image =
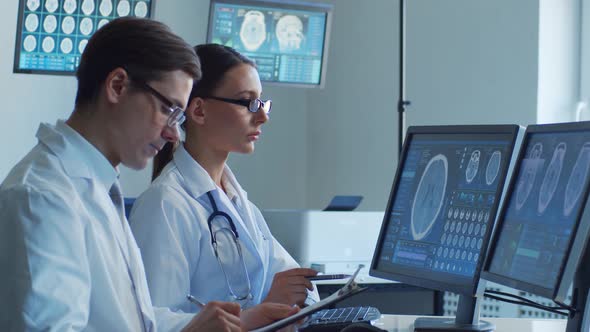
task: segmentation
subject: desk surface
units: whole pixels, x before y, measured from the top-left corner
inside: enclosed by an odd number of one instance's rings
[[[512,332],[516,331],[523,332],[561,332],[565,331],[567,322],[565,319],[535,319],[513,318],[485,318],[483,319],[496,325],[496,332]],[[421,316],[397,315],[383,315],[374,325],[382,329],[393,332],[412,332],[414,320]]]

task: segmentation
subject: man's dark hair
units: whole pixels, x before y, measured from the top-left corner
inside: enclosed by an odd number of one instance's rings
[[[83,53],[76,74],[78,81],[78,89],[75,102],[77,107],[86,105],[92,102],[97,98],[101,86],[110,72],[119,67],[124,68],[134,80],[148,82],[161,79],[164,73],[179,70],[184,71],[196,81],[200,78],[201,72],[199,60],[193,48],[182,39],[171,31],[169,27],[162,23],[153,20],[131,17],[124,17],[113,20],[98,30],[90,39]]]

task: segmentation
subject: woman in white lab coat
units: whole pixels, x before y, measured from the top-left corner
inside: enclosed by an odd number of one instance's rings
[[[317,294],[307,277],[317,274],[312,269],[301,268],[271,234],[259,209],[251,202],[226,163],[229,153],[253,153],[256,140],[260,138],[262,126],[268,121],[271,101],[261,99],[261,83],[254,63],[231,48],[207,43],[194,48],[200,59],[203,73],[200,81],[194,85],[186,112],[186,120],[183,125],[186,138],[176,149],[168,146],[159,153],[154,162],[154,182],[136,201],[129,219],[134,235],[141,250],[152,300],[155,305],[191,313],[198,309],[185,299],[189,293],[202,302],[216,300],[237,301],[245,308],[263,302],[271,302],[302,305],[309,296],[317,299]]]

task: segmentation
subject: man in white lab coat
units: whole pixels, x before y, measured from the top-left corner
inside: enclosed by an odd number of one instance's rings
[[[241,327],[250,328],[290,314],[293,310],[286,306],[271,305],[240,314],[240,306],[230,303],[210,302],[196,315],[175,313],[165,309],[152,307],[141,257],[123,213],[117,166],[122,164],[135,169],[142,169],[166,142],[178,140],[177,124],[183,120],[185,108],[194,80],[200,78],[200,65],[193,49],[161,23],[138,18],[123,18],[112,21],[94,34],[83,53],[77,73],[78,87],[74,111],[67,121],[58,121],[55,125],[41,124],[37,132],[38,143],[11,171],[0,188],[0,330],[103,331],[138,331],[217,330],[238,331]]]

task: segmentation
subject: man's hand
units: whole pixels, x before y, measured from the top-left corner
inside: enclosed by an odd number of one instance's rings
[[[236,303],[212,301],[206,304],[204,308],[196,315],[182,331],[185,332],[193,332],[215,331],[240,332],[240,305]]]
[[[270,291],[264,301],[265,302],[283,303],[289,305],[297,304],[297,305],[302,306],[307,296],[307,290],[313,290],[313,284],[307,279],[305,277],[317,275],[317,271],[307,268],[297,268],[277,273],[274,276]]]
[[[245,310],[241,314],[241,328],[247,331],[267,325],[275,321],[291,316],[299,311],[299,307],[276,303],[262,303]]]

